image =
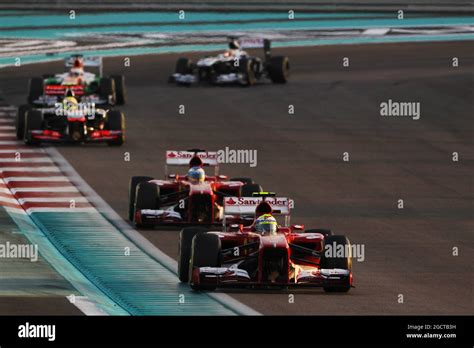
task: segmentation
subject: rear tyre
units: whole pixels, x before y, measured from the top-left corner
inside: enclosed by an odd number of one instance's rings
[[[221,243],[219,237],[214,234],[205,233],[203,234],[198,234],[192,239],[191,256],[191,260],[189,268],[190,275],[194,269],[196,267],[219,267],[221,262]],[[203,285],[190,282],[191,288],[195,290],[213,290],[217,287],[214,285]],[[192,280],[191,275],[188,279]]]
[[[127,95],[126,96],[125,77],[122,75],[112,75],[111,78],[114,82],[115,86],[116,98],[116,102],[118,105],[122,105],[126,103]]]
[[[268,67],[268,72],[269,76],[273,83],[287,83],[289,76],[289,72],[290,66],[288,57],[280,56],[271,57]]]
[[[121,135],[116,139],[107,141],[107,144],[111,146],[120,146],[124,143],[125,139],[125,117],[123,113],[119,111],[113,110],[109,111],[107,115],[106,126],[107,129],[113,131],[121,131]]]
[[[136,189],[138,185],[140,183],[149,181],[154,179],[152,177],[144,176],[134,176],[130,179],[129,186],[129,212],[128,216],[130,221],[134,221],[134,211],[135,201]]]
[[[178,74],[185,75],[194,73],[193,72],[192,66],[192,62],[191,60],[187,58],[182,57],[177,60],[176,65],[175,72]]]
[[[207,232],[207,229],[200,227],[188,227],[181,230],[179,235],[178,254],[178,275],[181,282],[189,282],[189,269],[190,261],[192,246],[192,241],[194,236]]]
[[[111,78],[101,78],[99,84],[99,94],[101,99],[105,99],[107,101],[106,104],[109,104],[114,105],[116,102],[116,90],[115,81]]]
[[[236,178],[231,178],[230,181],[239,181],[245,184],[255,184],[255,181],[253,179],[244,177],[238,177]]]
[[[320,268],[325,269],[332,269],[336,268],[341,269],[352,271],[352,257],[351,252],[350,243],[349,239],[345,236],[341,235],[333,235],[325,238],[325,249],[324,247],[320,263]],[[335,245],[337,249],[341,245],[344,249],[349,251],[349,255],[339,256],[326,256],[326,245]],[[351,287],[349,276],[346,282],[343,286],[338,286],[324,287],[324,291],[329,292],[348,292]]]
[[[34,101],[44,94],[44,82],[43,78],[31,78],[29,82],[28,93],[28,97],[27,99],[28,103],[33,104]]]
[[[30,145],[38,145],[40,142],[40,140],[34,139],[31,134],[31,131],[42,130],[43,122],[43,115],[41,111],[35,110],[31,110],[26,113],[25,119],[24,136],[24,140],[25,144]]]
[[[319,228],[321,229],[308,229],[303,232],[306,233],[319,233],[324,235],[325,239],[333,235],[331,230],[329,229],[323,229]]]
[[[134,209],[134,217],[136,211],[147,209],[154,210],[158,207],[159,188],[156,184],[147,182],[143,182],[138,184],[136,189]],[[143,227],[148,226],[142,222],[137,225],[136,223],[137,227]]]
[[[16,117],[16,122],[15,126],[16,130],[16,138],[21,141],[24,137],[25,129],[25,119],[26,113],[32,108],[28,105],[20,105],[18,109]]]
[[[240,197],[252,197],[252,194],[255,193],[262,192],[263,190],[263,188],[258,184],[244,184],[240,189]]]

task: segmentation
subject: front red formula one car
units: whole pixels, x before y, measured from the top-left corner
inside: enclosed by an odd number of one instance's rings
[[[255,192],[260,192],[262,187],[249,178],[235,178],[229,180],[227,176],[219,174],[218,168],[217,153],[203,150],[193,149],[186,151],[166,151],[166,167],[165,180],[160,180],[144,176],[136,176],[131,178],[129,188],[129,219],[139,226],[172,225],[207,225],[220,224],[224,221],[223,208],[223,198],[229,196],[236,197],[251,195]],[[187,174],[169,173],[169,166],[185,167],[202,171],[203,175],[202,180],[194,180]],[[211,166],[214,170],[214,175],[205,175],[204,170],[203,169]],[[238,222],[247,225],[252,223],[252,219],[242,219]]]
[[[295,286],[322,287],[328,292],[348,292],[352,285],[352,267],[351,246],[347,237],[340,235],[332,235],[330,230],[320,229],[305,230],[303,225],[289,225],[289,216],[293,201],[287,198],[269,197],[269,193],[261,197],[225,197],[224,206],[226,219],[237,219],[243,215],[256,218],[263,214],[267,216],[284,216],[285,226],[278,226],[276,230],[270,233],[261,232],[256,227],[256,222],[249,226],[223,224],[224,231],[207,231],[202,227],[186,227],[180,232],[178,269],[180,281],[189,283],[192,288],[198,290],[212,290],[218,287],[276,287],[283,288]]]

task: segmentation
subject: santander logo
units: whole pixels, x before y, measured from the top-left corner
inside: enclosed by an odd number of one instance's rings
[[[196,156],[202,159],[216,159],[217,157],[217,153],[213,152],[207,152],[194,154],[193,152],[179,151],[168,151],[167,154],[167,158],[189,159],[190,159],[195,156]]]
[[[262,199],[244,197],[240,197],[235,200],[234,198],[230,197],[225,200],[226,205],[238,205],[255,206],[259,204],[262,200]],[[285,206],[288,204],[288,200],[285,198],[286,199],[271,198],[267,198],[266,200],[270,205],[275,206]]]

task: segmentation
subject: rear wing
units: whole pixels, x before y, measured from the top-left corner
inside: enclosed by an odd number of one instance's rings
[[[68,57],[65,58],[65,67],[68,68],[72,68],[74,64],[74,63],[77,59],[81,60],[85,68],[86,67],[90,67],[97,68],[99,71],[99,75],[102,76],[102,57],[98,56],[83,57],[85,56],[78,54],[76,55],[72,55]]]
[[[271,57],[271,41],[268,39],[263,38],[259,37],[241,37],[236,40],[240,43],[239,44],[242,49],[253,48],[263,48],[265,55],[265,59],[267,59]]]
[[[225,215],[251,216],[255,218],[256,207],[264,200],[271,206],[273,215],[280,215],[285,217],[285,226],[289,226],[291,210],[294,206],[294,200],[284,197],[224,197],[224,227],[225,225]]]
[[[215,175],[218,175],[218,169],[219,165],[217,152],[212,151],[196,150],[181,151],[171,150],[167,150],[166,154],[165,175],[168,176],[168,166],[189,166],[190,162],[193,157],[199,157],[201,160],[204,166],[214,167]]]

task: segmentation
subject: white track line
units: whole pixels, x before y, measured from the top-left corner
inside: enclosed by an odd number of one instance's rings
[[[59,168],[55,166],[35,167],[14,167],[16,166],[2,167],[0,164],[0,171],[15,171],[34,172],[60,172]]]
[[[72,208],[66,207],[62,208],[56,207],[52,208],[48,207],[36,207],[32,208],[29,208],[25,211],[29,214],[36,212],[65,212],[69,213],[82,212],[96,213],[98,214],[97,210],[93,207],[80,207]]]
[[[4,206],[4,209],[8,212],[21,213],[19,214],[27,215],[26,211],[22,208],[19,207],[19,208],[10,207]]]
[[[54,202],[52,203],[69,202],[74,201],[74,203],[88,203],[88,200],[84,197],[74,197],[69,197],[28,197],[18,198],[18,201],[22,204],[26,202]],[[79,209],[77,208],[69,208],[72,209]],[[2,199],[0,196],[0,200]]]
[[[6,183],[10,182],[19,181],[30,181],[34,182],[38,181],[51,182],[61,182],[66,181],[64,182],[69,182],[68,178],[64,176],[39,177],[34,176],[32,177],[12,177],[4,176],[4,178],[3,178]]]
[[[21,153],[19,154],[28,153],[45,153],[44,150],[40,149],[0,149],[0,153]]]
[[[96,303],[88,299],[87,297],[83,296],[75,296],[73,302],[70,302],[85,314],[89,316],[107,316],[108,314],[100,309],[96,304]]]
[[[44,187],[28,188],[22,187],[24,188],[10,188],[10,191],[14,194],[18,192],[79,192],[79,191],[76,187],[72,186],[70,187]]]
[[[51,159],[46,156],[42,157],[32,158],[21,158],[19,161],[15,158],[0,158],[0,167],[2,163],[18,163],[20,166],[22,162],[23,163],[53,163]]]
[[[0,145],[16,145],[16,146],[20,145],[24,145],[24,143],[20,141],[0,141]]]
[[[18,204],[18,201],[14,198],[10,198],[0,197],[0,202],[7,203]]]

